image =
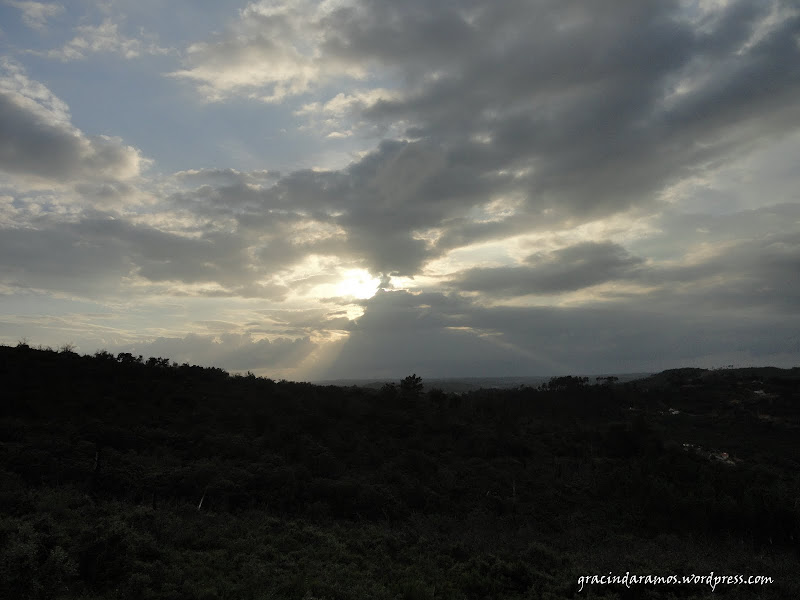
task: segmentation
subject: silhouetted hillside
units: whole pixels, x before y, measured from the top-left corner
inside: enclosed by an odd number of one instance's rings
[[[712,593],[708,585],[594,585],[579,592],[578,577],[592,574],[767,575],[775,580],[768,586],[718,585],[713,595],[729,598],[799,598],[800,468],[800,369],[674,370],[633,382],[590,385],[581,377],[553,379],[548,385],[452,394],[411,384],[373,389],[275,381],[125,354],[88,356],[20,347],[0,347],[3,394],[0,417],[0,574],[8,598],[551,598],[598,597],[707,598]]]
[[[491,389],[501,389],[518,388],[522,386],[537,387],[549,381],[550,377],[536,376],[527,376],[507,377],[465,377],[425,378],[425,387],[429,389],[437,389],[447,392],[460,393]],[[320,385],[353,386],[380,389],[385,384],[387,380],[361,379],[341,379],[339,380],[326,380],[315,382]],[[609,374],[621,382],[630,381],[647,377],[650,373],[641,373],[627,374]],[[590,382],[596,382],[602,380],[603,376],[593,375],[589,377]]]

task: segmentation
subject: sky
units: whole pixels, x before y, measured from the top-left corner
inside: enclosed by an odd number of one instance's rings
[[[126,352],[286,379],[500,376],[643,372],[686,366],[800,366],[800,5],[791,0],[611,0],[601,3],[570,0],[257,0],[73,0],[62,2],[0,0],[0,342]]]

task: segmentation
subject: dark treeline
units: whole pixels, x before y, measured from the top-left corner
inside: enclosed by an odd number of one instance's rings
[[[249,598],[708,598],[709,586],[591,586],[578,593],[577,577],[596,573],[770,575],[776,582],[764,587],[721,585],[712,593],[727,598],[799,598],[800,534],[800,369],[674,370],[632,383],[561,376],[538,388],[481,391],[458,395],[426,388],[416,375],[377,390],[286,382],[122,354],[37,350],[1,346],[0,468],[0,580],[7,598]]]

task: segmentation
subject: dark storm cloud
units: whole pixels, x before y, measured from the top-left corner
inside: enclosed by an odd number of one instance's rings
[[[689,305],[694,310],[723,311],[727,309],[748,309],[755,320],[760,313],[768,312],[777,315],[796,314],[800,301],[800,234],[794,233],[769,235],[761,238],[723,245],[715,255],[689,265],[671,267],[657,266],[642,270],[635,275],[640,282],[659,287],[640,297],[642,302],[652,306]]]
[[[690,305],[695,310],[721,310],[732,308],[785,312],[795,310],[800,303],[800,235],[793,233],[766,234],[753,239],[724,243],[708,248],[705,256],[676,264],[648,262],[634,256],[617,244],[586,242],[548,253],[538,253],[528,257],[526,266],[467,269],[449,282],[453,288],[463,291],[474,291],[487,298],[504,298],[516,296],[554,294],[575,291],[607,282],[622,282],[640,285],[639,291],[605,292],[596,296],[596,300],[606,300],[624,295],[651,308],[659,307],[668,312],[675,306]]]
[[[216,291],[217,295],[235,295],[281,298],[288,292],[283,286],[255,284],[253,279],[270,274],[261,265],[252,265],[247,246],[235,236],[210,231],[199,237],[188,237],[162,231],[153,227],[133,224],[121,219],[99,215],[93,218],[85,218],[77,222],[56,224],[49,219],[41,219],[37,229],[4,228],[0,237],[0,273],[4,282],[14,286],[67,291],[81,295],[118,290],[122,279],[135,275],[153,283],[176,282],[188,284],[216,283],[224,287]]]
[[[800,86],[797,15],[786,17],[751,46],[745,45],[770,10],[771,3],[731,2],[713,21],[696,24],[687,19],[678,2],[607,3],[601,8],[582,2],[499,2],[477,7],[466,3],[446,3],[430,11],[372,1],[334,15],[336,35],[332,35],[327,49],[352,57],[368,56],[402,72],[411,84],[409,93],[375,103],[364,112],[367,119],[412,123],[412,136],[433,139],[447,147],[450,167],[464,166],[484,175],[502,169],[533,168],[516,183],[531,211],[557,210],[563,219],[599,217],[636,204],[652,202],[660,188],[717,160],[749,151],[754,144],[793,128],[800,122],[795,102]]]
[[[376,273],[411,275],[418,273],[425,261],[439,252],[415,233],[459,210],[460,201],[487,189],[479,182],[467,187],[470,178],[440,167],[441,154],[429,145],[389,142],[342,172],[298,171],[273,182],[270,176],[224,171],[183,174],[180,179],[209,178],[225,182],[182,191],[169,196],[165,206],[198,221],[182,235],[166,230],[172,217],[164,217],[152,225],[134,224],[122,215],[112,218],[87,212],[75,222],[58,224],[55,216],[41,218],[26,229],[13,230],[5,238],[8,272],[14,272],[16,285],[28,284],[51,289],[83,287],[82,279],[100,284],[134,274],[152,282],[215,283],[223,287],[202,292],[212,296],[283,297],[287,288],[254,282],[278,274],[312,254],[331,257],[365,267]],[[75,189],[100,203],[119,202],[120,196],[132,191],[124,186],[79,184]],[[270,182],[262,187],[251,183],[256,180]]]
[[[490,373],[510,375],[529,371],[528,360],[518,352],[479,335],[468,326],[474,306],[467,300],[438,293],[424,293],[416,295],[404,291],[392,292],[379,291],[372,299],[364,301],[365,313],[350,326],[350,335],[339,356],[329,370],[329,376],[347,377],[356,376],[360,373],[370,373],[377,377],[397,377],[406,372],[414,371],[426,376],[477,375]]]
[[[414,294],[406,291],[387,292],[381,290],[371,299],[360,301],[366,312],[351,325],[351,332],[367,332],[416,331],[469,325],[465,319],[466,313],[471,307],[470,301],[455,295],[447,295],[437,292],[426,292]]]
[[[229,217],[235,219],[242,230],[282,231],[290,226],[310,222],[341,229],[343,235],[292,246],[300,253],[330,254],[360,262],[374,273],[412,275],[419,272],[425,261],[441,252],[417,237],[417,233],[452,217],[466,213],[472,205],[484,201],[489,193],[498,190],[497,179],[483,180],[476,175],[448,163],[441,150],[431,143],[386,142],[345,170],[324,172],[308,170],[298,171],[283,177],[271,186],[261,189],[239,183],[222,186],[206,185],[173,195],[170,200],[174,206],[206,218]]]
[[[595,306],[561,307],[487,307],[460,296],[428,293],[417,295],[406,292],[382,292],[365,302],[366,313],[355,324],[349,338],[329,373],[344,377],[370,371],[389,377],[411,372],[443,376],[469,376],[625,372],[660,370],[678,364],[702,364],[714,366],[733,361],[769,362],[789,366],[798,349],[797,331],[800,321],[797,316],[761,314],[754,318],[746,312],[691,308],[675,303],[650,307],[637,301],[620,300]]]
[[[686,213],[671,211],[666,211],[652,221],[658,230],[649,234],[646,239],[634,243],[634,252],[645,251],[659,259],[665,257],[674,258],[687,249],[698,245],[715,246],[754,240],[764,239],[770,236],[791,234],[797,231],[797,224],[800,220],[800,203],[788,204],[787,203],[723,214],[713,214],[698,212],[705,208],[701,202],[694,206],[696,212]],[[772,196],[767,192],[767,199]]]
[[[437,255],[441,252],[418,237],[417,233],[439,225],[446,219],[462,216],[473,206],[487,201],[490,194],[502,190],[501,186],[480,178],[478,173],[463,169],[460,165],[450,162],[442,148],[431,143],[383,142],[378,149],[347,169],[348,183],[347,202],[339,205],[343,213],[336,221],[348,232],[348,250],[356,256],[363,256],[367,267],[374,273],[412,275],[419,272],[426,260]]]
[[[460,290],[482,292],[498,296],[518,296],[530,294],[549,294],[576,290],[612,280],[623,278],[633,273],[644,260],[630,255],[623,247],[612,243],[585,242],[551,252],[531,255],[525,260],[530,266],[484,268],[473,268],[459,274],[451,283]]]
[[[675,364],[692,364],[701,359],[735,353],[750,355],[753,360],[781,360],[786,367],[787,357],[796,356],[798,339],[786,332],[795,330],[800,323],[795,316],[763,314],[755,315],[749,311],[725,311],[715,306],[701,307],[678,303],[651,306],[636,300],[568,308],[554,307],[499,307],[478,309],[472,317],[475,327],[500,332],[503,339],[512,345],[540,357],[546,357],[569,370],[582,372],[659,370]]]
[[[328,249],[358,259],[374,273],[411,275],[420,272],[426,261],[456,247],[539,229],[569,227],[635,207],[655,206],[665,188],[687,177],[712,173],[725,161],[740,157],[798,127],[800,116],[796,100],[800,92],[799,15],[788,10],[790,3],[735,1],[706,12],[686,2],[608,2],[601,7],[578,1],[416,2],[391,3],[363,0],[319,14],[309,21],[323,61],[373,70],[398,83],[397,89],[376,100],[352,102],[356,119],[388,127],[405,126],[412,141],[384,141],[377,149],[345,169],[334,172],[301,171],[287,175],[266,191],[230,184],[218,211],[249,203],[251,208],[297,210],[345,229],[348,243]],[[294,14],[288,4],[275,13],[254,2],[242,15],[241,27]],[[488,220],[475,217],[474,212],[503,197],[517,202],[514,215]],[[419,234],[434,227],[440,231],[437,242],[424,242]],[[222,44],[215,60],[230,60],[228,45]],[[248,46],[246,36],[237,38],[237,57]],[[202,47],[212,67],[215,45]]]

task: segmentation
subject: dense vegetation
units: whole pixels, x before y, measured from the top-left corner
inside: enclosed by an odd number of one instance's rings
[[[597,573],[768,575],[775,581],[768,586],[720,585],[712,594],[726,598],[799,598],[800,482],[800,369],[676,370],[628,384],[563,376],[538,389],[486,390],[459,395],[424,389],[416,376],[378,390],[280,382],[125,354],[80,356],[71,351],[36,350],[23,345],[0,348],[0,374],[3,384],[0,425],[0,588],[7,598],[255,599],[278,598],[708,598],[712,593],[708,585],[577,585],[578,577]]]

